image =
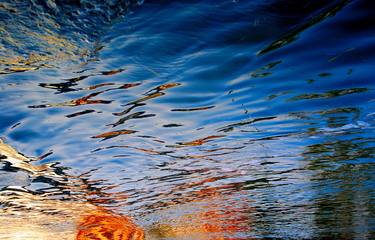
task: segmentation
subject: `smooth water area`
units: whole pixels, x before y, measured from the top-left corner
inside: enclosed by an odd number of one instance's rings
[[[292,239],[370,239],[375,237],[375,81],[373,77],[375,60],[375,4],[368,0],[347,1],[231,0],[201,1],[196,0],[131,2],[121,1],[29,1],[0,2],[0,137],[8,144],[27,156],[35,157],[32,165],[16,166],[5,159],[0,162],[0,208],[1,214],[0,239],[15,239],[1,236],[14,227],[23,216],[36,216],[48,231],[75,231],[71,226],[62,224],[59,218],[69,219],[83,203],[98,206],[132,217],[150,239],[258,239],[269,238]]]

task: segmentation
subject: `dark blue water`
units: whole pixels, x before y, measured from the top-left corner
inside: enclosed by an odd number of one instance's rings
[[[28,156],[50,155],[36,160],[35,164],[52,164],[53,171],[60,177],[74,176],[86,183],[85,188],[66,182],[60,182],[52,175],[35,176],[29,173],[24,177],[25,169],[9,168],[5,162],[0,174],[0,185],[4,191],[11,186],[17,186],[36,196],[49,192],[62,201],[85,201],[131,216],[156,239],[199,239],[193,235],[169,234],[167,229],[210,224],[226,239],[276,238],[285,239],[370,239],[375,237],[375,174],[375,95],[373,74],[375,38],[374,4],[370,1],[308,1],[274,0],[198,1],[149,1],[129,4],[114,2],[76,5],[68,1],[51,1],[56,7],[44,6],[36,0],[29,9],[18,2],[0,4],[1,29],[0,88],[0,134],[6,143]],[[12,199],[5,199],[1,208],[5,215],[12,207]],[[31,19],[36,5],[42,13]],[[19,208],[11,210],[22,214],[27,210]],[[29,28],[31,33],[22,33],[21,28]]]

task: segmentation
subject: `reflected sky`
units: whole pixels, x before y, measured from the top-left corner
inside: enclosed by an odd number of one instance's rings
[[[1,21],[15,8],[20,17],[13,17],[3,31],[9,34],[1,38],[0,53],[0,133],[5,142],[27,156],[36,156],[32,163],[10,166],[8,161],[2,160],[0,174],[1,194],[15,186],[32,195],[36,202],[60,201],[70,203],[68,209],[76,203],[105,208],[114,213],[129,215],[154,239],[187,239],[187,234],[196,234],[197,239],[306,238],[370,239],[374,231],[374,147],[375,105],[374,82],[372,75],[374,28],[370,1],[231,1],[146,1],[142,4],[123,2],[123,10],[115,10],[111,5],[95,2],[76,5],[62,1],[49,1],[51,5],[46,6],[35,3],[42,11],[34,21],[49,20],[48,25],[38,25],[25,17],[31,14],[19,1],[0,4]],[[2,208],[18,214],[27,214],[30,209],[13,207],[9,198],[5,198]],[[58,43],[69,42],[62,47],[51,41],[39,45],[37,34],[50,34]],[[31,35],[17,31],[16,25],[30,26]],[[26,62],[32,52],[42,55],[45,59]],[[15,61],[3,48],[23,57]],[[30,36],[30,43],[23,45],[15,44]],[[85,57],[72,48],[86,51]],[[63,52],[65,57],[51,57]],[[70,17],[69,8],[74,10]]]

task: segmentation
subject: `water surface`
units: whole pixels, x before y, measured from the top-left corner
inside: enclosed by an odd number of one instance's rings
[[[51,200],[64,203],[61,208],[52,209],[57,218],[66,214],[75,202],[94,204],[130,216],[155,239],[247,239],[257,238],[306,239],[316,238],[369,239],[375,236],[374,208],[375,98],[373,72],[375,31],[372,1],[287,1],[282,0],[252,1],[150,1],[144,3],[133,1],[86,2],[82,1],[7,1],[0,4],[1,30],[0,54],[0,133],[5,142],[28,156],[42,156],[35,159],[35,165],[48,164],[46,172],[12,167],[3,160],[0,175],[2,217],[8,218],[25,214],[50,215],[43,204]],[[52,219],[49,228],[75,231]],[[9,191],[17,197],[9,199]],[[202,238],[201,231],[210,233]]]

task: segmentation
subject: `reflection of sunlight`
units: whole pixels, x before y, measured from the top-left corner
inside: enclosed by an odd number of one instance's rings
[[[249,212],[256,211],[249,206],[249,201],[229,195],[225,196],[219,192],[221,188],[225,188],[225,186],[215,188],[209,188],[194,192],[198,200],[191,203],[181,204],[170,207],[169,210],[164,210],[155,214],[150,218],[155,218],[159,219],[148,229],[148,233],[152,239],[162,239],[166,238],[179,239],[201,239],[220,240],[227,239],[226,236],[231,235],[232,239],[240,239],[240,237],[236,238],[236,234],[247,233],[251,230],[251,221]]]
[[[46,239],[46,237],[53,237],[48,235],[50,235],[51,234],[46,234],[40,231],[39,229],[35,230],[29,229],[31,227],[27,226],[23,229],[18,229],[8,236],[9,239],[19,240],[32,239]]]
[[[38,4],[31,1],[11,1],[8,3],[0,3],[0,15],[8,22],[0,27],[1,36],[0,53],[0,74],[3,74],[33,70],[43,67],[47,67],[56,66],[58,62],[70,60],[77,61],[87,58],[90,54],[88,50],[89,34],[86,34],[82,31],[79,37],[62,33],[65,27],[76,27],[70,26],[70,22],[63,19],[57,19],[55,14],[59,11],[61,15],[63,9],[70,6],[55,6],[57,12],[41,12],[42,4]],[[47,1],[48,3],[54,1]]]
[[[1,213],[5,216],[0,218],[0,239],[25,240],[48,240],[53,239],[70,240],[74,239],[81,240],[93,239],[94,236],[104,240],[120,239],[127,239],[140,240],[144,239],[143,231],[134,224],[129,218],[111,213],[103,209],[96,208],[90,204],[82,204],[78,203],[64,204],[58,201],[50,201],[49,207],[44,204],[38,206],[36,199],[30,207],[30,211],[18,211],[17,216],[13,217],[6,213]],[[56,212],[61,211],[65,213],[49,214],[42,212],[49,208]],[[26,208],[29,206],[22,206]],[[123,236],[121,238],[116,237]]]
[[[43,218],[29,218],[26,216],[18,216],[13,219],[9,217],[5,217],[0,218],[0,239],[19,240],[45,240],[54,239],[69,240],[74,239],[74,229],[71,224],[68,224],[69,220],[60,217],[60,221],[57,217],[49,217],[43,216]]]
[[[371,13],[365,1],[293,1],[239,1],[217,0],[214,5],[208,1],[151,1],[133,0],[93,1],[31,0],[5,0],[0,2],[0,152],[0,240],[98,239],[169,240],[187,239],[192,240],[240,240],[256,238],[274,239],[366,238],[371,232],[374,171],[374,94],[371,64],[372,39],[369,26]]]
[[[87,201],[83,195],[79,197],[77,192],[81,192],[90,195],[90,192],[84,192],[90,187],[85,185],[82,179],[65,175],[62,173],[55,173],[56,169],[51,165],[33,166],[32,159],[20,154],[13,148],[0,140],[0,161],[8,164],[15,170],[28,172],[30,178],[36,178],[40,176],[47,178],[51,181],[56,181],[56,186],[57,190],[53,191],[39,193],[30,191],[25,187],[18,186],[8,187],[0,192],[1,213],[0,222],[0,239],[29,240],[72,239],[83,240],[90,239],[94,236],[100,239],[129,239],[140,240],[144,239],[143,230],[139,228],[126,216],[118,215],[94,205],[95,199],[90,198],[91,202]],[[72,201],[53,199],[55,194],[58,197],[61,193],[58,188],[59,184],[66,191],[74,192],[77,197]],[[73,180],[58,181],[64,178]],[[112,200],[117,198],[113,196]]]
[[[106,210],[100,210],[91,212],[81,218],[79,225],[76,240],[99,239],[112,239],[114,240],[121,239],[144,240],[144,235],[143,230],[139,228],[128,218],[124,216],[115,215],[105,211]]]

